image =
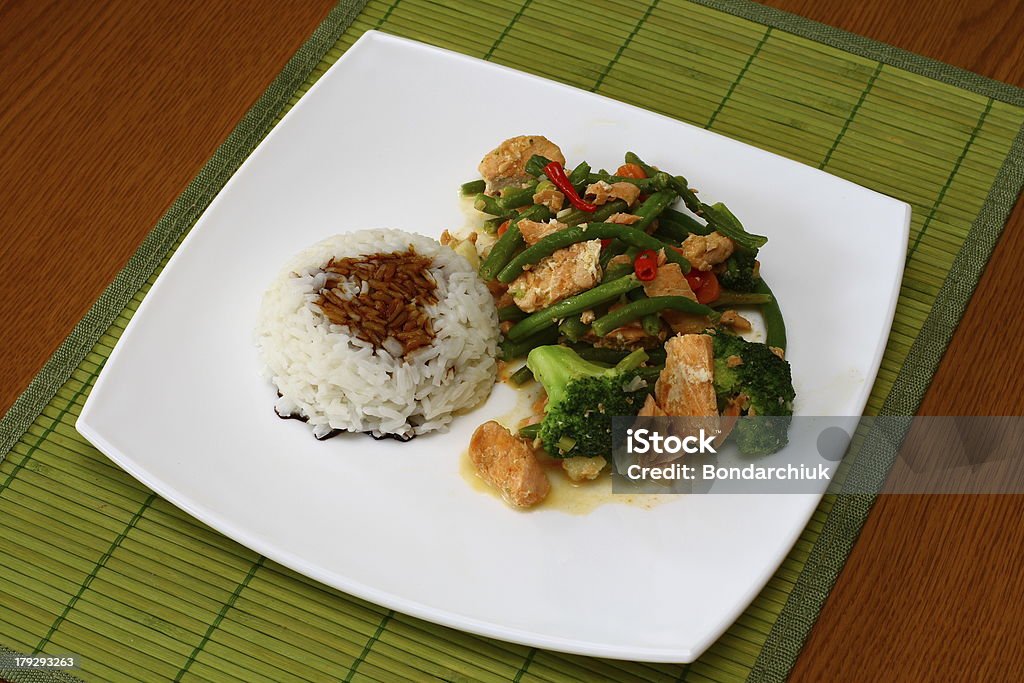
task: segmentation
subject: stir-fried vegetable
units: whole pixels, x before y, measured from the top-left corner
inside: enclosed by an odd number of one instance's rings
[[[522,244],[522,236],[518,228],[518,223],[522,220],[544,220],[551,217],[549,209],[542,205],[535,205],[530,207],[511,220],[505,231],[494,245],[479,270],[481,277],[487,280],[493,279],[497,274],[508,262]]]
[[[563,166],[557,162],[549,162],[543,169],[545,174],[559,191],[561,191],[574,207],[584,212],[591,213],[597,209],[597,206],[586,201],[579,195],[572,182],[566,174]]]
[[[507,334],[507,338],[514,341],[523,339],[534,333],[551,326],[558,320],[581,313],[586,310],[606,302],[613,301],[631,290],[641,285],[640,281],[632,274],[611,282],[602,284],[582,293],[569,298],[532,314],[512,327]]]
[[[658,259],[657,252],[651,249],[646,249],[637,254],[633,264],[635,273],[638,279],[644,282],[649,282],[654,280],[657,276],[658,264]]]
[[[606,368],[580,358],[572,349],[562,346],[544,346],[533,350],[527,360],[527,365],[548,394],[544,419],[538,434],[549,454],[558,457],[608,455],[611,436],[611,420],[612,416],[635,414],[640,408],[647,393],[647,382],[633,382],[639,368],[648,358],[643,350],[634,351],[612,368]]]
[[[719,314],[713,309],[683,296],[657,296],[638,300],[622,306],[595,321],[592,326],[594,334],[601,337],[622,326],[650,314],[669,310],[673,310],[696,315],[704,315],[716,320]]]
[[[787,444],[788,417],[792,415],[792,403],[795,397],[789,364],[767,344],[749,342],[740,337],[719,333],[714,336],[714,379],[715,391],[722,408],[734,403],[744,415],[780,418],[776,419],[739,421],[734,431],[737,443],[741,451],[748,454],[766,454],[775,452]]]
[[[680,265],[684,272],[689,270],[690,264],[681,254],[664,243],[630,226],[610,223],[593,223],[585,225],[559,230],[543,238],[514,257],[496,276],[499,281],[505,283],[511,282],[522,273],[525,267],[534,264],[551,255],[556,251],[576,243],[603,238],[615,238],[626,244],[656,251],[664,250],[666,259]]]
[[[464,183],[460,189],[487,218],[483,231],[498,237],[476,245],[483,257],[479,272],[499,300],[498,318],[504,335],[499,354],[504,361],[527,357],[527,363],[508,377],[516,387],[537,378],[548,397],[543,420],[519,429],[519,437],[543,446],[554,457],[594,456],[610,454],[611,415],[636,415],[645,401],[655,400],[654,387],[660,376],[713,376],[718,408],[732,415],[790,415],[793,395],[788,362],[782,359],[787,336],[778,303],[760,276],[758,256],[767,238],[749,232],[724,204],[703,202],[684,177],[652,166],[630,151],[612,174],[581,161],[568,172],[563,154],[547,139],[526,136],[531,151],[505,159],[507,175]],[[734,438],[745,452],[765,453],[785,443],[786,429],[736,428]],[[726,307],[760,306],[766,326],[767,344],[748,343],[732,331],[750,329],[747,321]],[[677,373],[682,342],[692,348],[714,348],[714,363],[702,371]],[[706,403],[716,403],[709,391]]]

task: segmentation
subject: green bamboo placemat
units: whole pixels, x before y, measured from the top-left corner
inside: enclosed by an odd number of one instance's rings
[[[75,676],[96,681],[175,680],[315,681],[324,680],[570,681],[574,680],[679,681],[781,680],[792,664],[870,509],[870,496],[827,496],[776,575],[731,629],[694,665],[652,665],[563,655],[466,635],[369,604],[301,577],[220,536],[151,493],[102,457],[72,427],[90,388],[129,319],[188,228],[270,127],[366,29],[377,28],[539,74],[673,116],[807,163],[909,202],[914,208],[911,243],[893,329],[867,412],[910,415],[920,401],[1024,181],[1021,155],[1024,91],[752,3],[675,0],[624,3],[607,0],[437,1],[423,0],[344,0],[313,35],[148,237],[129,263],[0,424],[0,597],[0,650],[81,654],[85,662]],[[883,477],[893,453],[877,452],[856,461],[876,477]],[[13,681],[70,680],[69,676],[0,671]]]

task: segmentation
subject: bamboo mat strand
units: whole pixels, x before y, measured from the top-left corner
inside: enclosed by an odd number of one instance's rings
[[[826,496],[776,575],[726,634],[692,665],[637,663],[564,655],[452,631],[363,601],[307,579],[221,536],[145,489],[92,448],[73,429],[82,405],[126,325],[191,224],[260,139],[365,30],[379,29],[520,69],[660,112],[811,165],[909,202],[913,208],[911,239],[893,328],[867,408],[868,414],[914,412],[1024,180],[1021,132],[1024,121],[1024,91],[747,2],[659,0],[623,4],[605,0],[372,0],[341,2],[155,229],[141,249],[0,425],[0,617],[0,650],[83,655],[80,678],[101,681],[547,681],[698,681],[783,680],[850,550],[872,501],[869,496]],[[841,473],[884,477],[887,454],[870,451],[870,439],[859,439],[865,448]],[[0,671],[13,681],[74,680],[67,675]]]

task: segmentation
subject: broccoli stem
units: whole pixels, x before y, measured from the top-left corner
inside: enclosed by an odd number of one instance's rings
[[[534,423],[536,424],[527,425],[519,428],[518,435],[523,438],[531,440],[535,439],[539,436],[542,424],[540,423]]]
[[[557,440],[556,445],[560,453],[566,453],[572,450],[572,449],[576,444],[576,440],[568,436],[562,436]]]

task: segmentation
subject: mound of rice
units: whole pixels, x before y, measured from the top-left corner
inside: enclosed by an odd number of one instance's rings
[[[391,229],[371,229],[331,237],[294,256],[264,295],[255,333],[265,373],[280,393],[275,408],[280,416],[307,420],[317,438],[325,438],[341,430],[406,439],[448,426],[456,412],[473,407],[487,397],[495,380],[499,328],[493,297],[466,259],[428,237]],[[407,252],[430,259],[424,267],[435,284],[432,302],[418,307],[428,317],[433,339],[408,352],[392,336],[376,344],[347,325],[332,323],[322,309],[325,284],[335,293],[344,291],[347,297],[373,297],[373,286],[386,289],[386,271],[376,285],[324,272],[333,261]]]

